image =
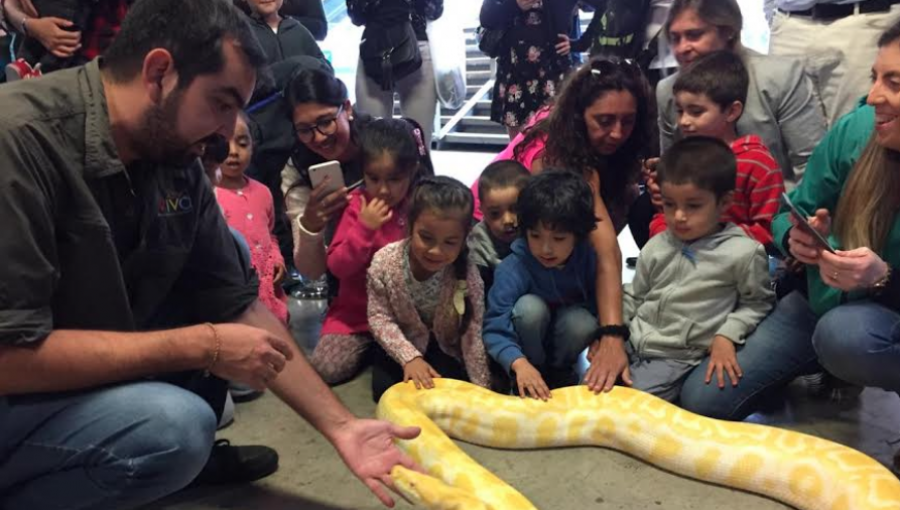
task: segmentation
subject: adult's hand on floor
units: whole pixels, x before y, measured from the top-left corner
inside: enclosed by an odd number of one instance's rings
[[[342,426],[330,435],[332,442],[343,460],[353,474],[359,478],[378,498],[386,506],[390,508],[394,507],[394,501],[384,487],[397,492],[390,474],[393,467],[400,465],[410,469],[425,473],[410,457],[398,449],[394,443],[395,439],[412,440],[420,434],[420,427],[401,427],[382,420],[355,419]]]
[[[223,379],[245,384],[256,390],[264,390],[278,375],[283,369],[287,361],[293,358],[293,353],[285,341],[262,329],[240,324],[228,324],[212,325],[217,338],[213,338],[218,354],[208,371]]]
[[[588,358],[590,362],[590,366],[585,376],[584,381],[591,391],[595,393],[611,391],[620,375],[625,384],[632,385],[627,354],[624,347],[624,342],[621,338],[608,336],[594,342],[589,349]]]

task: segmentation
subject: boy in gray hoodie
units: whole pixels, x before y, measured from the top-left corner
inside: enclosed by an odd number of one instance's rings
[[[697,136],[680,140],[664,154],[659,165],[658,175],[668,229],[650,240],[641,252],[633,282],[625,286],[624,311],[630,330],[628,349],[633,387],[651,393],[669,401],[677,401],[683,381],[707,355],[711,358],[705,378],[708,384],[715,378],[719,387],[724,387],[727,378],[736,387],[742,375],[735,351],[771,309],[774,303],[765,248],[732,223],[720,223],[721,215],[731,206],[734,194],[736,163],[734,154],[724,142],[715,138]]]

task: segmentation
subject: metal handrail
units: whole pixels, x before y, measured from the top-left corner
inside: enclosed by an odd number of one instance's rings
[[[455,129],[456,125],[466,117],[468,113],[472,111],[478,102],[488,94],[493,88],[495,81],[495,77],[487,81],[451,118],[437,133],[432,136],[434,140],[439,141],[449,134]]]

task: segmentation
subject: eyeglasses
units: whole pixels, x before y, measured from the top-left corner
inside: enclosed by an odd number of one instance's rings
[[[314,125],[306,126],[295,124],[294,129],[299,140],[304,143],[308,143],[314,139],[316,131],[325,137],[333,135],[337,130],[337,120],[340,116],[343,110],[342,104],[335,115],[330,118],[317,121]]]

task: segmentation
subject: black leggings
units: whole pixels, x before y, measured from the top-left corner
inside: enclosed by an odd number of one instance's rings
[[[372,384],[373,400],[377,403],[385,391],[395,384],[403,381],[403,368],[395,361],[378,345],[373,345],[372,350]],[[423,358],[430,365],[444,378],[448,378],[460,380],[469,381],[466,370],[460,361],[442,351],[433,338],[429,342],[427,350]]]

